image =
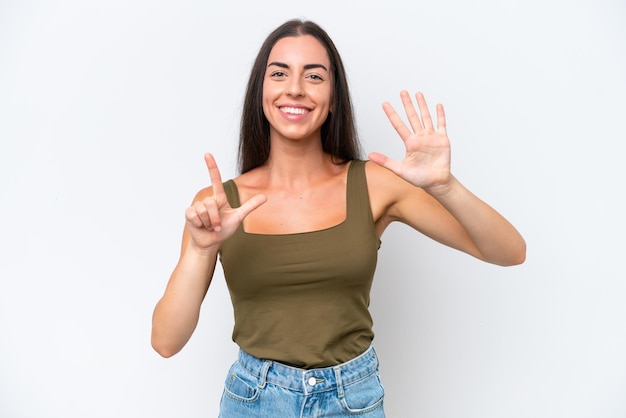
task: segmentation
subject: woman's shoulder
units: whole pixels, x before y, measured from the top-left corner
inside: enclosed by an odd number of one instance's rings
[[[403,202],[410,201],[414,204],[419,204],[428,200],[428,196],[422,189],[411,184],[400,177],[388,169],[372,161],[365,162],[365,168],[369,197],[374,217],[377,221],[381,221],[385,225],[394,220],[399,220],[397,214],[397,209]]]
[[[205,199],[214,195],[214,189],[213,185],[211,185],[202,188],[198,190],[193,200],[194,202],[201,201]],[[223,181],[221,189],[225,189],[224,188],[227,183],[234,182],[235,179],[230,179]]]
[[[264,178],[264,170],[260,166],[251,170],[241,174],[229,180],[234,182],[238,189],[245,189],[250,190],[258,188],[261,183],[262,185]]]
[[[394,189],[398,188],[402,189],[410,185],[409,184],[390,170],[376,163],[369,160],[364,161],[365,170],[368,186]]]
[[[199,190],[195,195],[193,199],[193,203],[200,201],[201,201],[209,197],[213,196],[213,190],[212,186],[208,186]]]

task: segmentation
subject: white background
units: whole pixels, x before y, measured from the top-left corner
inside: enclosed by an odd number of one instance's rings
[[[238,349],[230,339],[233,310],[219,269],[203,306],[199,328],[183,351],[171,359],[162,359],[149,347],[151,314],[178,257],[184,210],[197,190],[209,183],[202,154],[214,152],[225,180],[236,174],[236,148],[241,105],[250,66],[266,34],[293,16],[312,19],[323,26],[335,41],[347,66],[359,130],[365,149],[402,157],[402,145],[379,106],[386,99],[399,107],[399,90],[424,91],[429,102],[446,105],[455,176],[514,223],[528,241],[528,261],[520,267],[504,268],[487,265],[426,239],[403,225],[393,225],[384,236],[371,300],[388,416],[441,418],[626,417],[626,290],[624,264],[623,152],[626,85],[626,6],[620,0],[430,1],[340,2],[78,1],[0,0],[0,417],[216,417],[225,374]]]

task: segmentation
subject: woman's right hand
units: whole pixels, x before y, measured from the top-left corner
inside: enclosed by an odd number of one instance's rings
[[[201,254],[215,251],[228,238],[234,233],[240,224],[247,215],[266,201],[266,196],[261,194],[254,196],[237,208],[232,208],[229,203],[223,187],[220,173],[212,154],[205,154],[204,158],[209,172],[212,186],[208,196],[200,200],[196,200],[185,212],[186,225],[190,238],[190,245]]]

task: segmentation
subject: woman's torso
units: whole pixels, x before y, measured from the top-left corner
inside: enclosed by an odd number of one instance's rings
[[[233,236],[222,245],[220,257],[233,302],[235,321],[233,338],[244,350],[257,357],[267,358],[302,367],[322,367],[347,361],[365,350],[373,338],[372,321],[368,311],[370,290],[376,263],[377,250],[380,244],[371,210],[365,174],[365,161],[354,161],[345,167],[345,174],[328,183],[328,190],[335,189],[325,201],[312,193],[302,197],[316,200],[315,204],[283,199],[280,213],[267,212],[269,220],[242,224]],[[224,183],[231,206],[239,206],[242,193],[234,181]],[[273,224],[278,226],[266,233],[264,229]],[[297,211],[299,216],[289,216],[291,210]],[[335,193],[339,184],[343,186],[339,193]],[[261,218],[262,212],[255,214],[257,220]],[[302,214],[311,218],[302,220]]]

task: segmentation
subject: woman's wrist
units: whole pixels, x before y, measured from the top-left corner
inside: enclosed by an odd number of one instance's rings
[[[439,183],[428,187],[423,188],[426,192],[438,200],[443,200],[450,196],[458,187],[460,183],[458,181],[451,173],[448,181],[443,183]]]

